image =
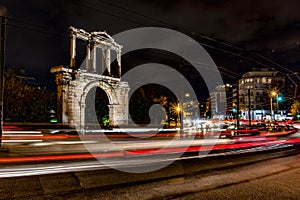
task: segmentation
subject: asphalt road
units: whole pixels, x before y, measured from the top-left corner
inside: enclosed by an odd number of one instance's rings
[[[193,199],[201,199],[206,200],[213,199],[218,200],[218,199],[222,200],[247,199],[251,200],[268,199],[300,199],[300,168],[297,168],[267,177],[256,179],[258,180],[247,181],[242,183],[229,186],[212,190],[196,193],[183,195],[179,197],[173,199],[184,199],[188,200]]]
[[[89,189],[61,194],[54,194],[35,196],[31,196],[30,199],[72,199],[76,200],[105,199],[112,199],[116,200],[121,199],[190,199],[278,199],[300,199],[300,189],[298,185],[300,182],[300,155],[279,158],[240,167],[216,171],[210,171],[203,173],[195,174],[169,179],[140,184],[135,184],[131,186],[121,186],[105,188],[105,187]]]
[[[19,178],[9,175],[10,178],[0,179],[0,199],[12,198],[19,199],[93,199],[227,199],[235,199],[239,198],[248,199],[297,199],[300,193],[295,189],[300,171],[300,156],[297,155],[265,161],[247,166],[240,166],[236,168],[229,168],[234,163],[233,159],[224,160],[223,164],[227,170],[211,170],[211,168],[206,168],[205,164],[200,159],[197,164],[190,160],[180,162],[152,175],[152,177],[166,177],[166,179],[162,178],[149,180],[147,174],[139,176],[135,174],[118,173],[111,170],[105,170],[85,172],[62,173],[63,171],[59,170],[59,174],[23,177]],[[41,154],[41,149],[47,154],[53,146],[42,146],[35,148],[37,154]],[[12,153],[20,153],[27,155],[25,149],[29,147],[25,146],[11,149]],[[285,175],[276,179],[264,180],[268,178],[289,172],[290,171],[298,171],[292,173],[291,176]],[[127,149],[133,149],[129,141],[117,144]],[[145,143],[136,143],[133,148],[139,150],[145,148]],[[254,155],[255,159],[265,160],[261,158],[270,159],[267,155]],[[58,151],[62,151],[62,147],[66,148],[65,144],[54,144]],[[187,169],[198,171],[199,173],[185,173]],[[237,151],[236,158],[241,159],[241,151]],[[72,163],[61,161],[58,164],[69,164],[74,167]],[[49,174],[44,168],[39,170],[43,174]],[[6,167],[15,174],[18,170],[12,170],[10,165]],[[216,165],[215,161],[206,163],[212,166]],[[50,170],[58,170],[57,166],[53,166]],[[38,167],[40,163],[34,162],[35,167]],[[282,188],[290,192],[286,195]],[[284,183],[294,180],[290,185]],[[32,154],[32,150],[28,149],[28,154]],[[245,159],[249,162],[250,156]],[[153,146],[153,141],[148,143]],[[201,167],[203,167],[202,172],[199,172]],[[179,141],[180,144],[186,141]],[[36,169],[31,171],[36,173]],[[288,181],[284,181],[287,176]],[[271,150],[278,153],[275,149]],[[107,149],[103,145],[102,148]],[[255,183],[261,181],[261,183]]]

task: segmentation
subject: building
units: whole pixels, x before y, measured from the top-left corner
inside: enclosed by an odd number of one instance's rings
[[[287,114],[285,109],[280,108],[280,96],[284,93],[286,84],[286,76],[280,75],[278,71],[265,69],[260,70],[256,70],[245,73],[242,78],[238,80],[239,88],[239,96],[237,100],[237,89],[235,88],[233,92],[233,96],[234,100],[233,104],[236,105],[238,99],[239,101],[240,118],[244,119],[249,119],[249,115],[253,120],[274,119],[279,120]]]
[[[226,85],[221,85],[217,86],[215,90],[212,92],[210,92],[210,96],[209,99],[211,111],[211,117],[214,119],[223,119],[228,118],[228,108],[229,110],[231,105],[232,108],[232,103],[231,103],[229,107],[227,104],[232,101],[232,85],[228,84],[224,84]]]

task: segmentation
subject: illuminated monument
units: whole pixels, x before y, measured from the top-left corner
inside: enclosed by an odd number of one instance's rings
[[[98,87],[105,91],[109,101],[109,120],[110,126],[123,125],[128,123],[128,97],[129,87],[127,82],[122,82],[120,78],[121,76],[121,50],[122,46],[116,43],[112,37],[105,32],[93,32],[89,33],[81,29],[70,27],[70,67],[56,66],[51,68],[51,72],[55,74],[57,87],[57,108],[58,122],[71,127],[85,127],[85,118],[86,106],[91,106],[86,104],[87,93],[93,88]],[[78,38],[87,42],[86,49],[86,61],[79,67],[75,65],[76,51],[76,39]],[[118,66],[117,75],[112,75],[111,62],[112,56],[117,57]],[[108,75],[102,75],[106,69]]]

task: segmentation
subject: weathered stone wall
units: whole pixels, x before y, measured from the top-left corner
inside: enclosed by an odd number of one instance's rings
[[[100,75],[79,70],[76,74],[76,76],[72,78],[73,70],[61,66],[51,68],[51,72],[56,75],[56,81],[58,93],[57,98],[58,108],[57,112],[59,121],[66,125],[82,130],[85,126],[85,118],[86,98],[88,93],[91,89],[95,87],[99,87],[104,90],[108,97],[109,101],[109,115],[110,125],[113,126],[128,124],[128,98],[129,86],[127,82],[120,82],[120,78],[114,78],[107,76]]]

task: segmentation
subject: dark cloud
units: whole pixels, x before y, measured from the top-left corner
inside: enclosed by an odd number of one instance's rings
[[[288,31],[294,29],[293,24],[300,20],[300,12],[297,11],[300,6],[300,1],[293,1],[283,2],[279,0],[270,1],[266,0],[230,0],[224,1],[220,0],[210,1],[191,1],[179,0],[172,3],[168,1],[154,1],[156,6],[152,5],[153,1],[147,1],[150,8],[156,8],[156,14],[171,24],[175,24],[181,27],[185,27],[190,30],[214,37],[223,40],[237,44],[254,40],[270,36],[270,35],[277,34],[284,36],[284,34],[281,30]],[[150,15],[151,11],[145,11]]]
[[[300,0],[291,0],[286,2],[279,0],[205,0],[201,1],[185,0],[132,0],[128,1],[106,0],[54,0],[50,1],[32,0],[3,0],[0,4],[8,8],[7,55],[6,66],[22,66],[32,72],[40,72],[40,74],[48,74],[50,69],[53,65],[68,64],[68,36],[67,27],[70,25],[83,28],[89,31],[96,30],[105,30],[112,35],[133,28],[145,26],[155,26],[170,27],[188,34],[201,42],[206,41],[198,35],[203,35],[244,48],[249,51],[254,51],[275,60],[281,64],[290,66],[297,70],[296,66],[300,63],[298,42],[300,33]],[[220,65],[239,71],[242,58],[225,54],[209,49],[210,52]],[[210,42],[209,44],[227,50],[229,49],[217,43]],[[79,52],[79,56],[84,56],[84,52]],[[247,61],[242,62],[246,65],[250,65]]]

